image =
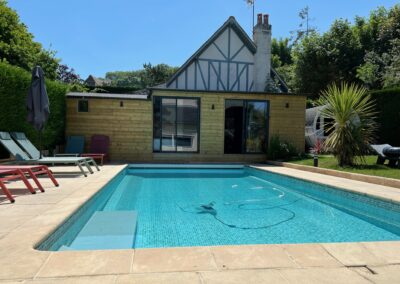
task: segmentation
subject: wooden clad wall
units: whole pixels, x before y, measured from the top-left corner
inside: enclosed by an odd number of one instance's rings
[[[94,134],[101,134],[108,135],[111,141],[110,150],[110,158],[113,160],[121,160],[144,161],[152,158],[152,104],[150,100],[131,100],[109,99],[89,98],[89,113],[77,112],[78,98],[67,98],[67,105],[66,135],[85,135],[86,144],[86,150],[89,150],[90,137]],[[123,107],[119,106],[121,101],[123,101]]]
[[[275,134],[295,144],[299,151],[304,151],[304,134],[306,97],[294,95],[229,93],[191,92],[185,92],[173,90],[154,90],[152,96],[166,96],[195,97],[200,98],[200,105],[201,109],[200,116],[200,153],[152,153],[152,100],[123,100],[124,107],[120,107],[121,99],[89,99],[89,113],[77,113],[78,98],[67,98],[67,126],[66,135],[86,135],[87,145],[92,134],[105,134],[110,136],[111,142],[110,156],[112,160],[120,160],[136,162],[146,162],[169,161],[188,162],[192,161],[203,162],[260,162],[266,159],[266,155],[254,154],[224,154],[224,108],[226,99],[244,99],[269,100],[270,106],[269,137]]]

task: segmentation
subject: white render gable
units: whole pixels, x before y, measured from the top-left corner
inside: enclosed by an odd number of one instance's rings
[[[172,78],[167,84],[167,88],[174,89],[220,91],[234,91],[249,92],[254,91],[254,55],[256,48],[254,44],[248,37],[238,24],[235,19],[231,17],[182,67]]]

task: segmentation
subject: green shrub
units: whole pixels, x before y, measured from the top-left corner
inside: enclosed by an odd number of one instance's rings
[[[38,147],[38,132],[27,122],[26,99],[31,80],[30,73],[18,67],[13,66],[0,61],[0,131],[18,131],[25,132],[28,138]],[[68,89],[67,85],[54,81],[46,80],[46,85],[50,103],[50,116],[43,132],[43,149],[53,149],[55,145],[62,143],[64,138],[65,126],[65,95]]]
[[[127,87],[109,86],[94,87],[88,86],[86,85],[85,87],[87,88],[89,92],[102,93],[107,93],[126,94],[130,94],[140,89],[133,87]]]
[[[110,92],[102,88],[98,87],[95,88],[90,91],[92,93],[108,93]]]
[[[390,88],[392,89],[387,89],[372,91],[370,93],[373,100],[374,98],[376,105],[376,122],[378,123],[378,127],[376,133],[376,144],[384,144],[388,143],[394,146],[400,146],[400,88]],[[311,101],[309,107],[313,104]]]
[[[394,146],[400,146],[400,88],[393,89],[387,89],[376,91],[371,92],[372,98],[376,101],[377,111],[377,122],[379,125],[377,133],[377,143],[386,143],[390,144]]]
[[[324,143],[325,147],[333,154],[338,161],[340,167],[354,165],[357,160],[363,162],[370,149],[370,144],[374,143],[377,126],[375,120],[375,112],[376,108],[375,103],[365,87],[352,83],[343,82],[339,85],[331,84],[321,94],[318,105],[323,107],[320,114],[325,118],[325,129],[330,133]]]
[[[71,92],[88,92],[89,90],[89,88],[88,88],[84,85],[76,83],[71,83],[73,84],[69,84],[69,86],[68,91]]]
[[[270,142],[268,147],[267,156],[269,160],[287,160],[291,158],[299,155],[299,153],[295,146],[291,143],[290,142],[281,140],[280,137],[275,135],[271,137]]]

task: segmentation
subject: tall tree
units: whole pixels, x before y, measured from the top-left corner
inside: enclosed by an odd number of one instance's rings
[[[141,80],[140,73],[144,71],[143,70],[140,70],[136,71],[121,71],[107,72],[106,75],[106,79],[110,79],[112,87],[113,86],[122,87],[130,87],[139,89],[143,88],[143,86]]]
[[[323,37],[316,33],[313,33],[299,43],[294,45],[292,54],[294,62],[293,67],[293,83],[295,91],[303,93],[309,93],[313,96],[317,96],[320,90],[324,88],[328,82],[332,80],[331,78],[335,73],[332,67],[329,63],[329,54],[324,46]]]
[[[382,7],[371,13],[369,19],[357,18],[356,23],[355,30],[359,37],[365,51],[364,62],[357,68],[357,78],[361,80],[369,89],[378,89],[382,87],[391,87],[400,86],[400,75],[398,70],[400,46],[400,5],[396,5],[389,10]]]
[[[74,69],[72,68],[70,69],[67,65],[63,64],[59,64],[57,70],[57,80],[65,83],[72,84],[81,84],[82,82],[82,80],[78,74],[76,74]]]
[[[392,40],[392,47],[389,53],[388,54],[388,59],[390,60],[390,64],[384,67],[382,78],[383,80],[383,87],[387,88],[394,87],[400,87],[400,39],[396,39]]]
[[[20,22],[20,19],[17,13],[12,9],[7,6],[7,2],[3,0],[0,0],[0,59],[9,63],[20,67],[27,70],[31,70],[36,65],[41,65],[46,74],[46,78],[55,79],[56,77],[56,70],[58,66],[58,59],[55,58],[55,52],[50,50],[43,49],[40,43],[34,41],[32,34],[28,32],[27,26]]]
[[[335,21],[327,32],[320,34],[313,30],[308,29],[308,36],[303,21],[296,35],[298,40],[293,42],[291,55],[294,64],[278,67],[280,63],[278,56],[273,55],[273,65],[283,76],[294,91],[306,93],[310,93],[314,96],[319,96],[320,91],[333,82],[345,81],[359,83],[364,82],[364,86],[370,89],[379,89],[383,87],[400,86],[398,68],[400,28],[400,5],[398,4],[389,9],[379,8],[371,12],[369,18],[356,17],[354,24],[342,19]],[[301,19],[305,20],[310,10],[306,9],[300,12]]]
[[[178,67],[172,67],[166,64],[160,64],[152,66],[151,62],[143,65],[143,69],[132,71],[120,71],[110,72],[106,73],[106,78],[110,80],[112,86],[125,87],[131,87],[140,89],[143,88],[155,86],[164,83],[177,71]]]
[[[311,33],[316,32],[316,27],[311,25],[311,23],[314,19],[310,17],[310,8],[307,6],[300,10],[300,11],[298,15],[300,17],[301,21],[299,25],[298,29],[295,30],[291,32],[293,42],[296,43],[300,40],[307,36]]]
[[[145,87],[149,87],[157,85],[164,83],[176,72],[178,68],[171,67],[165,64],[151,65],[153,64],[149,63],[143,65],[144,69],[144,72],[142,77],[142,81],[145,85]]]
[[[290,39],[287,38],[283,39],[277,39],[273,38],[272,41],[272,45],[271,50],[272,58],[271,62],[272,66],[284,80],[288,86],[291,91],[294,85],[293,59],[292,56],[292,46],[290,43]]]
[[[273,38],[272,41],[271,49],[272,59],[272,67],[277,68],[284,65],[292,64],[292,58],[291,53],[292,47],[289,42],[289,38],[281,39],[277,39]]]

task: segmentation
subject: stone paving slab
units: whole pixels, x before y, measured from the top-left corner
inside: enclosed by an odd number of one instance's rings
[[[112,284],[116,283],[116,280],[117,276],[115,275],[104,275],[100,276],[90,276],[76,277],[56,278],[38,279],[25,281],[24,284],[51,284],[55,283],[60,284],[89,284],[93,283],[100,284]]]
[[[308,268],[306,269],[291,269],[279,270],[279,272],[288,283],[305,284],[315,283],[334,284],[370,284],[372,283],[359,274],[347,268]]]
[[[275,268],[298,267],[298,265],[289,255],[284,249],[284,247],[280,245],[244,245],[242,246],[225,246],[211,247],[211,250],[215,258],[216,263],[219,269],[240,269]]]
[[[86,178],[77,176],[57,176],[61,187],[55,187],[47,178],[39,178],[47,192],[33,195],[21,190],[22,184],[15,182],[9,184],[11,191],[16,197],[16,203],[11,204],[0,195],[0,283],[197,283],[397,283],[400,278],[400,242],[373,242],[351,243],[228,246],[210,247],[169,248],[124,250],[55,252],[36,251],[33,247],[49,234],[78,208],[105,185],[109,180],[125,167],[125,165],[105,165],[101,170]],[[324,183],[350,190],[394,200],[400,200],[400,190],[396,189],[312,173],[305,173],[298,170],[269,166],[262,169]],[[57,171],[68,171],[71,167],[57,167]]]
[[[283,248],[292,259],[296,263],[301,267],[305,268],[306,267],[340,267],[344,265],[340,262],[325,249],[322,245],[318,244],[291,244],[289,245],[284,245]]]
[[[360,275],[369,280],[373,283],[379,284],[390,283],[400,283],[400,265],[391,265],[389,266],[379,266],[375,267],[375,266],[368,267],[368,269],[364,268],[365,267],[352,268],[350,269],[356,272]]]
[[[380,264],[384,263],[384,260],[374,254],[369,250],[361,243],[329,243],[322,245],[329,253],[344,265],[347,266],[373,265]]]
[[[330,185],[330,186],[342,188],[354,192],[381,198],[386,199],[390,201],[400,202],[400,188],[391,187],[374,184],[338,177],[309,172],[295,169],[270,165],[257,165],[253,167],[260,169],[301,179],[314,182]]]
[[[303,165],[287,162],[267,161],[268,164],[283,167],[295,169],[304,171],[308,172],[317,173],[325,175],[339,177],[347,179],[365,182],[373,184],[386,186],[400,189],[400,180],[398,179],[381,177],[381,176],[368,175],[364,174],[349,172],[342,171],[324,168]]]
[[[207,284],[225,284],[236,283],[257,284],[261,283],[266,284],[289,283],[281,274],[278,270],[271,269],[265,270],[258,269],[256,270],[246,270],[224,271],[201,272],[202,283]]]
[[[51,254],[36,276],[37,278],[48,277],[82,276],[87,275],[121,274],[130,273],[132,260],[134,255],[134,250],[115,250],[103,251],[98,250],[94,251],[76,251],[54,252]]]
[[[116,284],[133,284],[131,283],[149,284],[159,283],[166,284],[200,284],[205,283],[201,281],[199,273],[191,272],[182,272],[178,273],[155,273],[123,275],[117,277],[115,283]]]
[[[190,247],[186,248],[177,248],[143,249],[136,249],[133,264],[132,272],[136,273],[153,272],[164,272],[187,271],[193,271],[216,270],[216,266],[213,257],[209,248],[205,247]]]
[[[363,242],[362,245],[369,251],[374,255],[379,258],[386,264],[400,264],[400,242],[398,241],[390,241],[386,242]]]

